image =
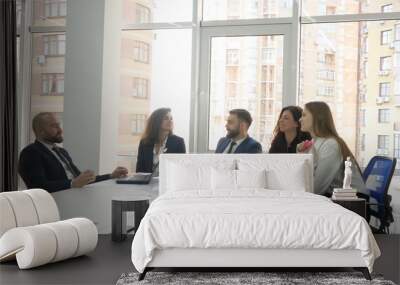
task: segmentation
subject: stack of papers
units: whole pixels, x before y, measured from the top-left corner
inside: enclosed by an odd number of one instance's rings
[[[337,200],[353,200],[358,199],[357,194],[357,190],[355,189],[350,189],[334,188],[332,199]]]

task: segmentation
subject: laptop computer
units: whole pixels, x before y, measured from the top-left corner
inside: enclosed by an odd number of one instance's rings
[[[127,177],[117,179],[116,182],[118,184],[149,184],[151,180],[152,176],[152,173],[136,173],[132,175]]]

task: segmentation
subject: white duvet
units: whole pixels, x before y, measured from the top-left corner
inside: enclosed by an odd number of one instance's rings
[[[136,269],[141,273],[152,258],[155,249],[175,248],[237,248],[310,249],[359,249],[367,267],[372,271],[374,260],[380,256],[380,251],[366,221],[358,215],[332,202],[326,197],[304,192],[280,191],[249,189],[248,191],[220,192],[217,197],[206,193],[200,194],[196,191],[187,191],[166,193],[155,200],[152,204],[141,222],[132,244],[132,261]]]

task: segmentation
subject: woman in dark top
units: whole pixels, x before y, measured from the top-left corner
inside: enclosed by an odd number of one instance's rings
[[[156,110],[152,113],[147,121],[146,127],[138,148],[138,155],[136,167],[136,172],[140,172],[153,173],[153,176],[158,176],[159,155],[163,153],[185,153],[186,151],[184,139],[173,134],[173,119],[171,113],[171,109],[167,108],[161,108]]]
[[[269,153],[296,153],[296,145],[306,140],[311,140],[311,137],[309,133],[301,131],[301,126],[300,119],[302,115],[302,108],[295,106],[288,106],[283,108],[279,116],[279,119],[276,126],[274,130],[274,137],[272,141]]]

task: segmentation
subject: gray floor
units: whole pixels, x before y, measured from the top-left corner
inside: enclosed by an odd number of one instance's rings
[[[43,266],[35,269],[27,270],[19,270],[15,262],[4,263],[0,265],[0,285],[13,284],[115,284],[121,274],[125,272],[130,272],[135,271],[130,260],[130,251],[131,239],[118,243],[112,242],[110,235],[99,236],[99,242],[96,250],[87,256],[77,258]],[[375,273],[379,273],[383,274],[385,278],[400,284],[400,235],[389,235],[391,236],[378,235],[376,238],[382,252],[382,256],[375,262]]]

